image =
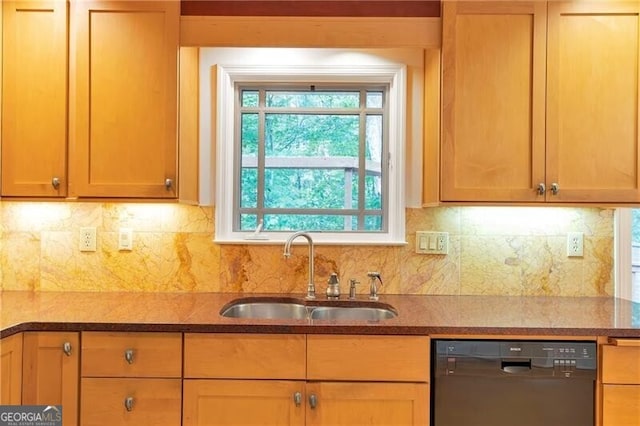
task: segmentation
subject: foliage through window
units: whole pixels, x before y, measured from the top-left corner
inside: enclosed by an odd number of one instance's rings
[[[236,99],[235,114],[235,181],[237,190],[234,201],[234,231],[251,231],[261,225],[264,231],[285,231],[302,230],[340,232],[383,232],[387,230],[388,192],[387,162],[388,158],[387,101],[388,85],[378,84],[347,85],[311,84],[256,84],[242,83],[235,86]]]

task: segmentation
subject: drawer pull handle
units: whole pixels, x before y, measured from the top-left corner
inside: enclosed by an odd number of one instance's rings
[[[546,191],[546,187],[544,183],[539,183],[537,189],[538,196],[539,195],[544,195]]]
[[[559,185],[556,183],[552,183],[551,186],[551,191],[553,195],[557,195],[559,191]]]
[[[72,347],[70,342],[64,342],[62,347],[63,351],[66,356],[71,356],[72,351]]]
[[[54,189],[59,189],[61,183],[59,178],[57,177],[53,177],[51,183]]]
[[[167,191],[171,190],[171,189],[173,185],[173,180],[169,178],[166,178],[165,181],[165,187]]]
[[[293,396],[294,402],[296,406],[296,407],[300,407],[302,402],[302,396],[301,392],[295,392]]]
[[[311,394],[309,397],[309,402],[311,409],[315,409],[316,408],[318,403],[317,398],[318,397],[314,394]]]
[[[132,411],[133,407],[134,401],[133,397],[129,397],[126,397],[124,401],[124,405],[127,411]]]
[[[133,364],[134,360],[134,353],[133,349],[126,349],[124,353],[125,360],[126,360],[128,364]]]

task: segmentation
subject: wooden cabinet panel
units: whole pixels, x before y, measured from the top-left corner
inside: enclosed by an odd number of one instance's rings
[[[23,336],[23,379],[22,404],[29,405],[63,405],[63,425],[68,426],[76,425],[78,418],[78,390],[80,349],[78,333],[66,332],[25,332]]]
[[[425,336],[403,336],[307,335],[307,379],[312,380],[354,380],[377,381],[406,381],[429,382],[429,367],[430,347],[429,338]]]
[[[640,347],[626,346],[601,345],[602,357],[602,376],[602,382],[606,384],[636,384],[640,385]]]
[[[22,334],[17,334],[0,340],[0,405],[21,405],[22,372],[22,351],[23,339]]]
[[[442,142],[441,199],[447,201],[543,201],[545,197],[537,195],[536,186],[545,180],[544,135],[546,3],[537,1],[525,2],[467,2],[443,2]]]
[[[73,25],[71,34],[72,58],[70,72],[72,85],[71,100],[70,146],[73,170],[72,194],[80,196],[176,198],[177,136],[177,87],[179,15],[180,2],[174,1],[73,1],[71,5]],[[173,182],[169,187],[165,186],[166,178]]]
[[[180,425],[181,413],[181,393],[182,381],[178,379],[158,379],[82,378],[81,424],[85,426],[122,425],[143,426],[141,425],[158,426],[164,425],[171,426]],[[127,408],[126,399],[131,398],[130,409]]]
[[[640,422],[640,389],[640,385],[603,385],[603,426],[637,426]]]
[[[547,182],[558,182],[560,190],[550,201],[575,201],[626,202],[640,200],[640,156],[638,126],[638,107],[640,99],[640,37],[640,2],[549,2],[548,28],[547,119]]]
[[[1,196],[30,196],[63,197],[67,192],[67,174],[66,170],[67,138],[67,2],[63,0],[46,1],[3,1],[2,51],[2,138],[1,161],[2,181]],[[52,183],[55,177],[59,182],[57,187]]]
[[[184,401],[183,426],[225,425],[229,426],[242,425],[305,425],[305,417],[304,382],[268,380],[184,380]],[[296,402],[296,395],[299,395],[299,403]]]
[[[83,332],[82,337],[82,377],[181,377],[182,371],[182,335],[178,333],[135,333]]]
[[[429,398],[428,385],[424,383],[339,383],[321,382],[307,384],[307,392],[308,398],[314,395],[317,399],[317,408],[307,405],[307,425],[318,425],[347,426],[361,424],[384,426],[385,425],[404,426],[415,425],[429,425]]]
[[[233,378],[256,379],[305,379],[305,366],[306,340],[304,335],[281,334],[185,334],[184,343],[184,378]]]

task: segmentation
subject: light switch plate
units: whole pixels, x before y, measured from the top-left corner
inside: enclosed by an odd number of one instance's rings
[[[449,238],[449,234],[446,232],[418,231],[416,233],[416,253],[421,254],[448,254]]]
[[[131,251],[133,248],[133,232],[131,228],[120,228],[119,231],[118,246],[118,250],[123,251]]]

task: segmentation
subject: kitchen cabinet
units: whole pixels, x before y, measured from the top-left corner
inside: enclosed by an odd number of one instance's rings
[[[70,61],[70,167],[71,173],[70,193],[81,197],[123,197],[176,198],[177,189],[177,114],[179,26],[180,3],[176,1],[101,1],[71,1],[71,39],[72,53]]]
[[[1,196],[24,196],[63,197],[67,195],[67,70],[68,6],[65,0],[45,1],[2,1],[2,103]]]
[[[84,332],[82,336],[81,397],[81,404],[80,416],[82,425],[179,425],[181,417],[182,385],[182,335],[178,333],[130,333]]]
[[[395,424],[420,425],[428,423],[429,338],[422,336],[346,336],[227,334],[185,334],[183,425],[195,425],[214,424],[250,424],[258,419],[263,424],[318,425],[322,424],[343,425],[356,424],[366,418],[368,424]]]
[[[0,405],[21,405],[22,378],[22,349],[23,339],[22,334],[17,334],[0,340]]]
[[[640,406],[638,402],[640,398],[640,339],[610,339],[610,344],[601,345],[601,367],[602,395],[602,426],[628,426],[637,425],[640,419]]]
[[[441,201],[500,202],[634,202],[640,201],[640,167],[637,130],[638,122],[637,106],[640,99],[638,67],[640,48],[638,35],[640,10],[639,2],[444,2],[443,7],[443,117],[441,163]]]
[[[79,341],[79,334],[74,332],[24,332],[23,337],[22,404],[27,405],[62,405],[63,411],[63,426],[78,425],[78,386],[80,350]]]

